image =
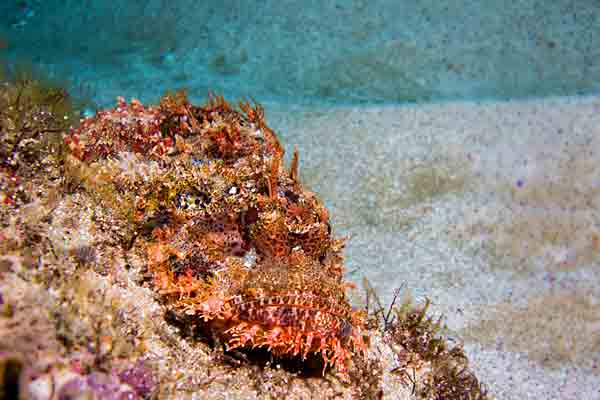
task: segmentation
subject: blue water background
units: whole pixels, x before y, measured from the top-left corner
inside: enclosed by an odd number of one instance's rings
[[[239,0],[202,1],[192,0],[107,1],[93,0],[3,0],[0,5],[0,61],[11,70],[16,65],[28,64],[68,84],[74,95],[92,96],[97,106],[113,105],[115,96],[137,97],[145,102],[153,102],[168,89],[187,88],[193,99],[205,98],[209,90],[233,99],[251,97],[263,102],[327,104],[371,104],[439,101],[457,99],[506,99],[560,95],[595,94],[600,90],[600,1],[596,0],[470,0]]]

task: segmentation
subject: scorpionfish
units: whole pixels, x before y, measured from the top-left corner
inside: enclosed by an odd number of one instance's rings
[[[114,209],[115,221],[125,218],[131,227],[123,241],[128,250],[141,249],[155,289],[169,308],[212,330],[229,349],[264,347],[277,356],[306,358],[310,353],[322,357],[325,367],[332,366],[344,377],[353,356],[363,354],[367,347],[364,312],[352,309],[346,294],[349,284],[343,280],[342,240],[333,238],[327,210],[315,194],[303,188],[298,177],[298,152],[294,152],[289,170],[283,166],[283,148],[275,133],[265,124],[263,108],[257,104],[241,103],[235,108],[222,98],[213,96],[202,106],[192,106],[184,92],[164,96],[158,106],[146,107],[136,100],[127,103],[120,97],[116,108],[102,111],[84,121],[66,137],[70,152],[68,162],[71,168],[88,171],[80,174],[88,189],[101,191],[100,201],[105,207]]]

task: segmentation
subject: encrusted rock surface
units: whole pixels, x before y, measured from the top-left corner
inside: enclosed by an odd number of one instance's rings
[[[274,132],[265,124],[262,107],[242,102],[237,110],[220,97],[212,97],[204,107],[191,105],[183,92],[166,96],[153,108],[119,99],[117,107],[81,121],[78,128],[67,130],[67,114],[56,108],[56,101],[69,102],[66,96],[39,96],[24,104],[32,90],[25,82],[5,86],[2,113],[2,224],[0,234],[0,390],[7,394],[21,393],[35,399],[91,396],[102,399],[139,398],[486,398],[475,377],[463,371],[467,364],[461,349],[448,349],[438,335],[440,326],[425,316],[425,311],[408,303],[393,309],[394,321],[379,307],[352,307],[347,293],[352,285],[343,280],[342,240],[333,237],[328,212],[315,194],[303,188],[298,178],[298,154],[294,152],[289,170],[284,167],[283,148]],[[30,115],[45,115],[44,126],[24,121],[25,108]],[[367,289],[372,305],[376,295]]]

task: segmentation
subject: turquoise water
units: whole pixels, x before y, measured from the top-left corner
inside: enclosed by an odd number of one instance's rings
[[[98,106],[112,104],[116,95],[135,96],[144,101],[155,101],[164,90],[186,87],[192,98],[204,98],[210,89],[229,98],[252,97],[258,100],[285,103],[324,103],[331,104],[424,102],[457,99],[499,99],[599,93],[600,82],[600,0],[520,0],[514,1],[476,0],[318,0],[193,1],[187,0],[111,1],[89,0],[4,0],[0,6],[0,58],[4,64],[28,63],[59,79],[68,80],[73,93],[93,97]]]

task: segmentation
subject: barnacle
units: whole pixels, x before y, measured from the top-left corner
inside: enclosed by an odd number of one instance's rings
[[[347,284],[343,282],[342,241],[333,237],[326,209],[315,194],[304,189],[298,179],[298,154],[296,150],[289,173],[283,165],[283,149],[276,135],[265,123],[263,109],[259,104],[239,103],[239,112],[221,97],[211,96],[206,105],[198,107],[190,104],[184,92],[164,96],[158,106],[146,107],[136,100],[128,104],[120,97],[116,108],[99,112],[95,117],[87,119],[65,139],[71,151],[70,163],[94,164],[97,170],[105,170],[101,184],[97,178],[87,176],[86,190],[112,187],[114,199],[133,199],[133,237],[128,246],[137,246],[145,252],[148,268],[154,278],[154,288],[171,310],[211,329],[230,349],[264,347],[277,356],[306,358],[310,354],[321,356],[325,366],[333,366],[346,378],[349,360],[366,350],[364,314],[353,310],[346,296]],[[125,159],[133,153],[140,161],[159,165],[143,173],[133,173],[114,167],[114,159]],[[110,207],[120,206],[118,200],[103,201]]]

